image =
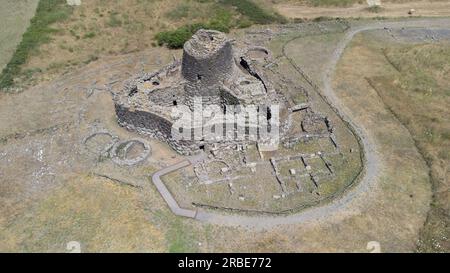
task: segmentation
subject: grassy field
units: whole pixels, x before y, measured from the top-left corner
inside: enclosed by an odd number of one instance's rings
[[[34,251],[55,252],[67,252],[66,244],[71,241],[81,242],[81,252],[163,252],[196,251],[199,241],[205,232],[192,229],[188,221],[180,221],[169,211],[160,195],[148,179],[148,175],[160,168],[150,162],[137,168],[119,168],[110,161],[102,159],[84,149],[77,149],[83,155],[77,160],[76,174],[65,167],[63,172],[53,171],[59,177],[54,180],[45,178],[35,183],[31,173],[40,168],[32,156],[22,156],[23,150],[36,151],[34,144],[45,145],[45,164],[56,166],[52,162],[67,162],[54,157],[72,158],[73,154],[60,146],[71,147],[79,145],[87,132],[84,131],[86,125],[99,120],[122,139],[127,139],[137,136],[118,126],[109,92],[96,92],[91,96],[92,108],[86,99],[76,99],[85,96],[84,92],[79,92],[75,86],[89,86],[95,80],[101,82],[116,74],[121,83],[127,76],[126,72],[134,74],[141,68],[134,65],[145,57],[146,63],[145,70],[151,71],[158,68],[158,59],[165,63],[171,60],[171,52],[162,48],[153,48],[146,52],[117,56],[110,59],[106,58],[90,64],[85,69],[75,72],[76,76],[66,75],[59,82],[66,86],[53,88],[45,85],[17,94],[0,94],[0,108],[3,113],[11,113],[12,108],[21,113],[9,124],[10,114],[2,115],[0,130],[0,146],[2,162],[0,166],[1,179],[0,188],[0,235],[0,250],[4,252],[30,252]],[[65,127],[63,135],[70,135],[71,140],[66,138],[55,140],[49,131],[43,131],[39,128],[70,122],[72,114],[80,110],[86,113],[80,126],[75,129]],[[151,143],[153,161],[180,160],[173,157],[174,152],[164,145]],[[20,143],[16,141],[14,136],[2,142],[4,135],[37,131],[36,135],[30,134]],[[133,187],[93,174],[93,172],[140,184],[142,188]],[[83,158],[92,156],[93,161],[85,165]],[[61,87],[71,93],[59,92]],[[7,159],[3,158],[7,154],[13,155]],[[27,186],[28,182],[37,186]],[[51,140],[52,144],[44,144]],[[83,166],[90,168],[85,170]]]
[[[71,7],[67,6],[65,0],[41,0],[37,12],[23,38],[17,50],[0,77],[0,88],[5,88],[13,86],[20,87],[25,87],[32,83],[48,80],[91,62],[103,56],[109,56],[134,52],[154,46],[166,44],[169,48],[179,48],[198,28],[210,28],[227,32],[231,29],[247,27],[253,24],[278,23],[285,22],[283,18],[269,9],[263,9],[250,0],[241,1],[223,0],[219,1],[205,0],[141,0],[109,1],[101,0],[83,1],[81,6]]]
[[[424,44],[413,46],[385,49],[385,56],[398,72],[386,77],[377,77],[369,79],[372,85],[378,92],[386,104],[398,118],[410,131],[420,151],[424,157],[430,169],[431,180],[433,185],[434,197],[431,209],[419,243],[419,251],[450,251],[450,243],[446,239],[450,234],[450,181],[448,181],[450,173],[450,125],[448,121],[450,100],[450,44]]]
[[[0,88],[11,87],[14,83],[14,79],[21,71],[21,66],[26,63],[30,54],[34,51],[42,44],[50,41],[50,34],[57,32],[58,30],[49,26],[55,23],[64,20],[70,15],[71,9],[66,4],[64,0],[41,0],[37,7],[36,14],[31,21],[30,25],[22,37],[22,40],[19,44],[11,59],[3,70],[0,79]]]
[[[211,16],[207,21],[195,23],[189,23],[174,30],[162,31],[158,33],[155,37],[159,45],[166,45],[171,49],[181,48],[186,41],[199,29],[212,29],[224,32],[228,32],[233,28],[244,28],[256,24],[286,23],[288,21],[280,15],[271,11],[262,8],[254,2],[250,0],[221,0],[216,3],[210,3]],[[179,18],[187,17],[195,11],[188,3],[182,3],[173,10],[167,13],[168,17],[175,20]],[[196,2],[206,3],[213,2],[206,0],[200,1]]]
[[[139,201],[139,194],[136,190],[112,183],[102,178],[87,176],[81,176],[69,182],[63,187],[54,190],[45,198],[39,202],[35,202],[26,209],[27,213],[1,225],[0,232],[0,249],[4,252],[15,251],[22,252],[66,252],[66,244],[71,241],[77,241],[81,243],[81,252],[159,252],[166,251],[165,231],[156,226],[145,217],[144,209]]]
[[[20,43],[22,34],[23,34],[29,25],[29,21],[33,16],[39,0],[24,0],[20,1],[6,0],[0,0],[0,4],[2,7],[0,10],[0,18],[2,18],[2,28],[0,28],[0,70],[4,68],[14,53],[16,46]]]
[[[110,56],[138,51],[152,46],[165,45],[170,48],[180,48],[187,39],[199,28],[209,28],[227,32],[232,29],[248,27],[255,24],[286,23],[286,19],[275,12],[274,6],[281,3],[298,4],[298,1],[270,0],[173,0],[169,1],[159,0],[134,0],[114,1],[98,0],[84,1],[81,6],[68,7],[63,0],[41,0],[37,13],[14,55],[0,77],[0,88],[14,87],[25,88],[32,84],[52,79],[56,76],[66,73],[104,56]],[[355,0],[307,0],[303,2],[309,6],[346,6],[359,1]],[[5,54],[3,58],[5,63],[11,55]],[[1,10],[18,10],[12,6]],[[7,1],[10,6],[12,1]]]
[[[418,17],[444,17],[450,15],[450,2],[443,0],[385,0],[381,1],[381,6],[377,6],[369,7],[366,0],[306,0],[302,1],[288,0],[260,0],[259,2],[266,7],[270,7],[285,17],[291,19],[295,19],[296,21],[311,20],[322,17],[329,18],[390,18],[409,17],[413,16]],[[410,14],[409,10],[414,10]]]
[[[433,188],[433,199],[426,223],[422,230],[418,246],[418,251],[425,252],[437,252],[450,250],[448,238],[450,234],[450,184],[448,180],[450,173],[450,125],[448,121],[450,100],[450,48],[447,42],[428,44],[405,45],[391,44],[387,45],[376,42],[367,37],[356,41],[357,46],[368,49],[384,59],[384,67],[381,68],[387,72],[378,75],[368,74],[366,80],[379,96],[396,118],[408,129],[414,140],[415,144],[427,163]]]
[[[307,0],[306,3],[313,6],[349,6],[355,3],[363,3],[363,0]]]
[[[355,4],[365,4],[368,2],[365,0],[256,0],[256,2],[264,2],[268,5],[273,4],[299,4],[314,7],[348,7]],[[381,3],[399,3],[416,2],[419,0],[382,0]],[[434,1],[446,1],[444,0],[431,0]]]
[[[353,44],[354,54],[347,54],[343,69],[338,75],[348,83],[339,90],[352,109],[360,112],[357,122],[373,125],[374,133],[382,146],[381,153],[390,155],[386,160],[387,169],[382,178],[382,190],[376,189],[383,198],[376,199],[368,210],[337,225],[309,228],[301,224],[266,232],[251,232],[247,230],[208,226],[175,217],[168,211],[160,197],[154,190],[144,199],[136,191],[96,177],[81,175],[68,182],[66,187],[53,189],[46,197],[30,206],[10,223],[1,218],[0,247],[3,251],[51,251],[64,252],[67,241],[81,240],[83,251],[256,251],[365,251],[366,243],[374,239],[381,242],[384,251],[404,251],[415,247],[411,240],[415,235],[415,229],[421,224],[427,184],[426,166],[422,166],[416,157],[414,146],[407,131],[402,127],[398,130],[396,117],[408,128],[430,167],[434,186],[435,198],[418,246],[421,251],[448,250],[448,189],[449,141],[448,114],[448,45],[423,45],[386,48],[380,47],[368,48],[373,40]],[[97,60],[109,60],[108,57],[140,51],[156,45],[154,37],[159,32],[178,29],[188,24],[209,23],[224,14],[229,14],[230,23],[239,18],[246,18],[248,25],[255,23],[236,7],[217,6],[216,1],[198,0],[128,0],[118,1],[92,0],[83,2],[82,6],[71,9],[67,16],[56,16],[57,20],[43,28],[46,39],[29,39],[37,46],[27,47],[26,61],[18,66],[15,84],[24,85],[46,81]],[[302,53],[291,52],[297,61],[310,61],[309,65],[317,65],[321,60],[302,58],[308,51],[300,47]],[[315,45],[323,46],[337,37],[318,37]],[[360,64],[375,63],[372,58],[377,58],[376,66],[356,66],[355,55]],[[153,53],[152,65],[162,59],[158,53]],[[387,73],[369,73],[373,67]],[[372,94],[380,94],[385,104],[379,103],[380,97]],[[36,122],[30,119],[30,124],[36,127]],[[168,55],[167,50],[155,48]],[[264,6],[270,15],[270,6]],[[4,127],[6,131],[15,129]],[[37,102],[42,99],[33,97]]]

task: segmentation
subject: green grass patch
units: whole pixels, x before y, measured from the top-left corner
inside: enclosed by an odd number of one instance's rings
[[[159,32],[155,37],[158,45],[165,45],[169,48],[174,49],[182,48],[185,42],[190,39],[195,32],[200,29],[209,29],[227,32],[234,28],[245,28],[255,24],[285,23],[288,21],[283,17],[275,13],[272,14],[263,9],[253,2],[249,0],[221,0],[217,3],[220,5],[213,8],[214,16],[207,22],[202,22],[185,25],[173,30]],[[185,5],[181,5],[167,15],[170,17],[188,16],[189,10],[189,6]],[[205,3],[210,1],[200,2]]]
[[[200,23],[196,24],[192,24],[183,26],[176,29],[172,31],[163,31],[158,33],[155,37],[159,46],[165,45],[169,48],[173,49],[182,48],[185,42],[190,39],[191,36],[198,30],[202,28],[208,28],[203,24]]]
[[[96,36],[95,32],[89,32],[87,33],[82,37],[86,39],[93,38]]]
[[[230,12],[226,10],[219,10],[213,18],[209,22],[205,23],[198,23],[185,25],[171,31],[163,31],[158,33],[155,37],[159,46],[165,45],[169,48],[173,49],[182,48],[185,42],[191,38],[194,33],[200,29],[211,29],[220,31],[225,32],[229,32],[230,28],[232,28],[232,16]]]
[[[184,18],[188,17],[190,12],[191,12],[191,8],[188,4],[184,3],[180,5],[166,14],[167,17],[173,20],[179,20],[180,18]]]
[[[198,245],[197,243],[199,234],[197,232],[192,226],[186,223],[179,217],[174,215],[170,212],[166,211],[155,211],[153,221],[162,225],[166,231],[165,238],[166,236],[167,249],[169,253],[175,253],[198,252]]]
[[[32,51],[37,49],[39,45],[49,42],[51,38],[51,34],[57,32],[57,30],[50,27],[50,25],[68,18],[72,11],[72,8],[67,5],[65,0],[41,0],[38,5],[35,16],[33,17],[27,30],[23,35],[22,39],[10,61],[3,70],[0,76],[0,88],[2,89],[14,86],[14,78],[20,74],[22,65],[25,64]]]
[[[188,228],[184,225],[180,219],[175,219],[173,223],[168,231],[167,237],[169,238],[168,243],[168,251],[171,253],[183,253],[192,251],[194,248],[194,243],[193,235],[188,232]]]
[[[449,186],[445,179],[448,173],[446,166],[450,165],[450,126],[448,122],[450,99],[449,87],[450,83],[449,77],[450,73],[450,48],[447,42],[442,43],[436,43],[393,46],[380,50],[386,59],[386,63],[392,66],[391,70],[393,73],[378,77],[372,77],[369,81],[392,113],[403,123],[410,132],[415,143],[430,169],[431,180],[434,194],[427,220],[421,232],[418,247],[418,252],[448,252],[450,248],[447,238],[450,230],[450,219],[444,215],[450,215],[448,195],[442,194]]]
[[[237,12],[247,17],[251,21],[256,24],[284,23],[288,22],[284,17],[276,13],[271,13],[262,8],[251,0],[220,0],[220,4],[221,3],[225,5],[230,5],[236,8]]]
[[[110,14],[110,16],[108,22],[106,23],[108,27],[118,27],[122,26],[122,21],[118,18],[117,14]]]
[[[400,72],[399,81],[399,86],[404,89],[416,92],[423,95],[448,96],[447,92],[448,88],[447,83],[447,77],[442,77],[442,75],[448,75],[450,71],[448,64],[450,63],[450,50],[448,46],[441,46],[437,47],[431,44],[426,45],[416,46],[408,46],[398,49],[389,49],[385,50],[385,55],[392,65],[396,67]],[[438,81],[437,78],[444,78]]]

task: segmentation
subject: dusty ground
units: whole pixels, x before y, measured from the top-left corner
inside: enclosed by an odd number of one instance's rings
[[[52,41],[34,54],[24,70],[37,71],[30,80],[38,85],[18,94],[0,94],[0,251],[44,251],[65,252],[68,241],[79,241],[84,252],[130,251],[178,252],[187,251],[272,251],[276,252],[321,251],[365,252],[368,241],[379,241],[382,251],[415,251],[420,228],[424,223],[431,199],[430,181],[427,167],[406,127],[400,122],[364,78],[368,75],[377,76],[383,73],[386,62],[357,43],[351,45],[338,66],[334,86],[353,121],[369,131],[371,140],[376,146],[375,153],[383,159],[377,179],[377,186],[359,196],[356,205],[341,211],[342,203],[335,206],[338,211],[325,221],[310,220],[262,229],[248,229],[243,227],[212,224],[174,217],[148,179],[155,170],[181,159],[165,145],[151,140],[152,155],[144,164],[131,168],[118,167],[109,160],[102,159],[82,145],[82,140],[97,128],[106,128],[124,140],[137,136],[117,126],[107,85],[119,87],[122,80],[143,69],[153,70],[168,62],[174,54],[180,53],[152,47],[153,35],[158,30],[180,25],[189,20],[202,20],[209,13],[195,12],[197,2],[191,1],[193,8],[179,20],[170,17],[169,12],[178,10],[181,1],[138,0],[136,5],[127,5],[125,1],[106,2],[99,1],[83,1],[83,5],[75,10],[73,18],[56,26],[61,30]],[[343,37],[342,33],[296,38],[302,29],[288,28],[287,34],[272,41],[272,48],[280,57],[284,47],[286,55],[279,60],[288,65],[287,57],[301,67],[320,85],[323,71],[338,41]],[[322,16],[406,16],[407,9],[416,8],[416,15],[442,16],[450,14],[447,2],[416,2],[404,5],[387,3],[384,13],[362,12],[363,6],[331,9],[293,6],[282,1],[277,7],[280,12],[292,18],[312,18]],[[447,169],[440,173],[446,178]]]
[[[446,1],[409,1],[405,3],[403,1],[391,3],[382,1],[382,9],[376,12],[368,10],[366,3],[360,4],[356,3],[348,7],[334,7],[328,6],[312,7],[308,5],[300,4],[294,2],[275,4],[273,8],[281,14],[289,18],[304,18],[311,19],[321,17],[359,18],[384,17],[406,17],[410,16],[407,12],[411,9],[415,9],[414,16],[432,17],[433,16],[450,16],[450,2]]]
[[[313,219],[264,229],[249,229],[244,227],[220,225],[174,217],[148,179],[153,171],[181,159],[165,145],[151,140],[152,155],[144,164],[130,168],[117,167],[109,159],[103,160],[82,145],[82,140],[96,128],[106,128],[124,140],[136,136],[117,126],[110,95],[106,88],[109,84],[113,87],[120,87],[120,81],[141,70],[153,70],[170,60],[173,52],[163,49],[154,48],[141,52],[93,61],[83,69],[75,71],[49,83],[42,84],[18,94],[1,94],[0,99],[0,132],[1,136],[0,171],[2,177],[0,221],[0,251],[48,251],[65,252],[68,241],[80,241],[83,251],[248,251],[274,251],[279,252],[328,251],[365,252],[368,241],[379,241],[382,251],[391,252],[415,251],[419,231],[425,220],[431,198],[431,192],[427,167],[408,132],[362,79],[367,70],[363,68],[355,72],[355,63],[365,64],[366,59],[347,50],[336,72],[335,88],[353,121],[366,129],[372,142],[376,144],[376,153],[383,159],[375,186],[357,196],[352,206],[337,203],[336,208],[344,208],[319,221]],[[299,38],[302,44],[293,39],[301,30],[287,29],[288,40],[283,36],[287,56],[299,66],[317,71],[314,65],[322,66],[333,51],[324,47],[324,55],[313,64],[301,56],[324,45],[325,38],[316,36]],[[276,55],[282,54],[274,39]],[[339,39],[330,38],[330,45]]]
[[[2,27],[0,29],[0,70],[3,70],[4,66],[6,65],[13,54],[17,45],[20,43],[22,35],[29,25],[29,21],[34,15],[38,0],[23,0],[19,1],[11,0],[1,0],[0,3],[1,8],[0,11],[0,15]]]

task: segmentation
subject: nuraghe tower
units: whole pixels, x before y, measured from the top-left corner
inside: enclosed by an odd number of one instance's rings
[[[230,40],[224,33],[210,30],[200,30],[184,45],[182,61],[177,60],[158,71],[137,76],[127,81],[122,90],[113,90],[113,95],[117,117],[120,125],[130,130],[153,137],[166,142],[178,152],[185,155],[212,148],[224,148],[250,142],[257,142],[260,148],[268,150],[274,149],[276,145],[272,139],[259,138],[255,141],[251,134],[259,134],[261,124],[246,120],[244,128],[233,127],[229,130],[224,129],[224,134],[234,134],[239,130],[244,130],[246,137],[238,140],[232,137],[221,139],[202,138],[189,140],[177,138],[177,132],[194,130],[196,123],[174,132],[171,127],[180,117],[172,116],[170,108],[184,106],[190,109],[195,107],[194,101],[200,102],[203,107],[212,106],[219,106],[222,112],[227,113],[228,106],[233,105],[233,113],[238,113],[240,105],[256,105],[258,118],[264,117],[267,122],[271,119],[273,125],[278,126],[280,137],[286,132],[289,126],[288,113],[288,103],[280,91],[280,85],[274,84],[275,79],[268,69],[271,63],[271,55],[267,49],[260,47],[249,47]],[[271,113],[269,105],[278,104],[280,111],[276,113]],[[214,123],[213,116],[209,118],[209,124]],[[217,126],[224,126],[218,122]]]

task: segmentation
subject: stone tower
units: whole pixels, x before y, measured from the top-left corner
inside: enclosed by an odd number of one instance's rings
[[[188,155],[200,150],[234,148],[242,144],[257,142],[260,150],[267,150],[279,144],[263,134],[268,127],[264,124],[271,122],[270,132],[275,132],[279,127],[278,114],[268,110],[268,105],[280,104],[280,109],[286,109],[287,99],[274,89],[275,80],[280,80],[279,75],[264,67],[272,62],[271,55],[267,49],[259,47],[249,47],[237,42],[232,42],[221,32],[203,29],[198,31],[185,43],[182,60],[178,60],[156,71],[135,76],[126,81],[122,89],[113,89],[112,93],[119,124],[127,129],[156,138],[167,143],[179,153]],[[221,108],[211,107],[207,110],[218,110],[217,114],[209,111],[201,112],[201,119],[190,120],[191,115],[172,115],[174,105],[184,110],[187,105],[192,111],[201,96],[203,106],[214,105]],[[254,106],[251,119],[243,109],[247,106]],[[291,124],[287,123],[282,129],[286,132]],[[222,113],[228,114],[227,119],[223,119]],[[285,120],[288,112],[284,110],[285,116],[280,117]],[[237,124],[238,114],[241,123]],[[273,138],[278,142],[279,137]]]
[[[193,102],[194,97],[200,97],[201,95],[204,104],[220,104],[220,87],[224,81],[232,77],[234,64],[232,45],[224,33],[212,30],[205,30],[201,29],[195,33],[191,39],[185,43],[183,52],[182,67],[182,75],[188,82],[185,87],[186,104],[191,107]]]

